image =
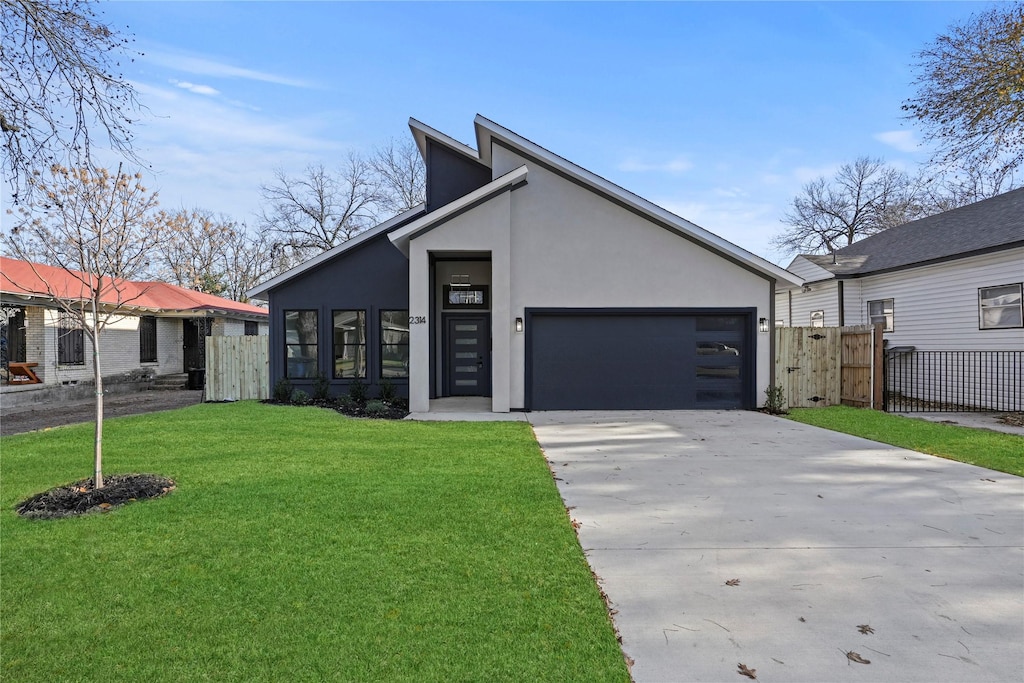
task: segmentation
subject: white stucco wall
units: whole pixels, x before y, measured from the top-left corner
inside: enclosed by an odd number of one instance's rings
[[[658,307],[729,308],[757,307],[756,317],[770,318],[770,286],[766,279],[554,173],[496,145],[493,152],[495,175],[526,163],[529,168],[529,183],[512,194],[512,278],[511,317],[523,316],[527,307],[606,308]],[[523,407],[525,386],[525,334],[513,336],[511,379],[511,407]],[[757,394],[760,399],[770,380],[770,334],[757,334]]]
[[[497,413],[525,406],[525,334],[514,332],[515,317],[525,317],[526,308],[757,308],[756,317],[771,318],[770,284],[764,277],[724,258],[504,148],[493,147],[494,178],[526,164],[529,169],[527,184],[511,192],[507,191],[410,241],[410,317],[430,319],[428,287],[429,253],[456,255],[460,252],[487,252],[491,254],[493,408]],[[429,325],[411,325],[410,409],[426,410],[429,403]],[[758,398],[770,382],[770,334],[757,334],[756,365]]]

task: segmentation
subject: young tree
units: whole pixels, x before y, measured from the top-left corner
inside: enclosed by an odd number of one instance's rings
[[[1024,161],[1024,3],[1014,2],[997,5],[972,17],[964,24],[954,26],[918,53],[916,95],[904,103],[903,110],[924,127],[925,139],[939,144],[934,160],[938,164],[963,168],[994,166],[1002,170],[1018,168]]]
[[[96,403],[94,454],[94,486],[102,489],[103,383],[100,352],[102,333],[109,324],[121,317],[142,292],[127,281],[147,269],[150,251],[159,233],[164,216],[156,211],[158,195],[141,185],[141,175],[118,171],[113,174],[105,169],[71,168],[53,166],[47,181],[34,174],[30,181],[34,186],[32,203],[22,208],[15,225],[3,238],[5,249],[17,258],[30,261],[35,258],[62,269],[60,277],[47,278],[34,267],[36,278],[44,283],[48,293],[64,314],[71,317],[91,341]]]
[[[788,253],[825,253],[848,245],[859,239],[922,216],[922,209],[915,185],[907,174],[887,165],[881,159],[860,157],[852,163],[844,164],[831,180],[821,177],[805,185],[802,194],[794,198],[791,209],[781,221],[789,227],[772,239],[772,243]]]
[[[0,133],[3,139],[2,170],[16,199],[33,188],[29,180],[34,171],[45,171],[51,164],[63,162],[78,166],[90,166],[96,131],[102,135],[102,142],[131,157],[131,113],[137,108],[136,91],[116,70],[116,54],[126,55],[128,42],[96,17],[90,0],[0,0]]]
[[[276,171],[274,184],[261,186],[261,194],[267,205],[262,211],[261,223],[295,259],[304,259],[338,245],[370,227],[376,222],[381,198],[380,184],[370,164],[358,155],[351,154],[336,175],[330,173],[321,165],[309,166],[301,177],[290,177],[280,170]]]

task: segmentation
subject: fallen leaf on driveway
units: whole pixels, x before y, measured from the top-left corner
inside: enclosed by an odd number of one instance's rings
[[[871,626],[866,624],[856,626],[861,634],[873,634],[874,630]]]
[[[756,673],[756,669],[752,669],[748,668],[745,664],[739,663],[737,672],[741,675],[745,676],[753,680],[757,679]]]
[[[736,579],[731,579],[726,581],[724,585],[731,586],[737,586],[740,584],[740,580],[738,578]]]
[[[853,651],[849,651],[845,653],[847,657],[850,661],[863,664],[871,664],[870,660],[866,660],[857,653]]]

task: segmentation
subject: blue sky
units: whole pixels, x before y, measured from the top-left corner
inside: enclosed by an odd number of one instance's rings
[[[473,145],[472,119],[477,112],[570,160],[772,261],[789,261],[768,246],[787,207],[804,183],[862,155],[879,156],[911,171],[928,156],[912,123],[903,119],[900,105],[912,92],[914,53],[948,27],[987,7],[979,3],[945,2],[781,3],[774,2],[538,3],[204,2],[114,1],[101,4],[102,15],[111,25],[131,33],[142,56],[122,70],[139,91],[147,109],[137,130],[137,150],[152,168],[150,183],[160,189],[163,208],[202,207],[255,225],[260,184],[271,182],[276,168],[296,175],[309,163],[338,164],[350,150],[365,152],[393,137],[407,137],[409,116]]]

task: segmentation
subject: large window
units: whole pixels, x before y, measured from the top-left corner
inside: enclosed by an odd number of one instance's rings
[[[979,325],[981,329],[999,329],[1024,327],[1024,311],[1022,311],[1022,283],[979,288]]]
[[[869,301],[867,304],[868,320],[871,325],[882,323],[884,326],[883,332],[892,332],[894,329],[894,299],[888,299]]]
[[[157,319],[153,316],[144,316],[139,319],[140,347],[140,363],[157,362]]]
[[[286,373],[288,378],[312,378],[316,376],[318,365],[318,321],[317,310],[284,310],[285,324],[285,350],[287,368]]]
[[[366,355],[367,346],[366,327],[366,313],[362,310],[350,310],[348,311],[333,311],[333,377],[338,378],[366,378]]]
[[[77,317],[62,310],[59,315],[57,335],[58,347],[58,365],[83,365],[85,361],[84,340],[84,331]]]
[[[380,312],[381,378],[403,378],[408,377],[409,369],[409,319],[408,310],[386,310]]]

